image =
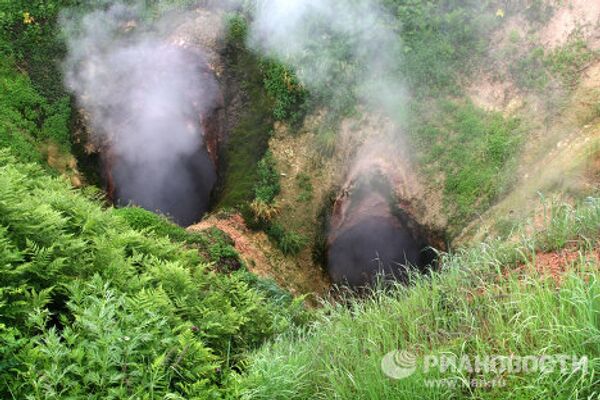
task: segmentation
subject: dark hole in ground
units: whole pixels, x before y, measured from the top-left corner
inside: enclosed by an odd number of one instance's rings
[[[188,155],[182,155],[179,159],[172,161],[168,171],[161,171],[160,161],[155,165],[150,166],[145,162],[138,163],[130,160],[125,160],[115,163],[112,169],[114,185],[114,200],[116,205],[121,206],[131,204],[165,215],[181,226],[188,226],[200,220],[204,213],[208,211],[210,204],[210,196],[216,180],[216,172],[213,164],[204,148],[200,148],[195,152]]]
[[[329,245],[327,253],[328,259],[328,271],[333,283],[358,288],[373,285],[379,280],[393,280],[406,282],[408,277],[408,269],[421,272],[426,271],[435,261],[436,253],[429,245],[427,238],[418,224],[405,212],[394,207],[389,185],[384,178],[378,176],[368,181],[359,182],[349,195],[343,201],[347,202],[345,210],[340,212],[342,216],[331,228]]]
[[[102,155],[104,178],[108,196],[116,206],[135,205],[166,216],[179,225],[187,226],[199,221],[210,205],[211,194],[216,182],[218,161],[216,156],[221,135],[220,111],[222,104],[221,89],[201,49],[178,47],[153,39],[144,41],[135,41],[112,52],[99,63],[113,74],[106,78],[106,91],[112,95],[90,104],[96,122],[97,136],[101,137],[99,146]]]
[[[405,281],[407,276],[406,269],[408,265],[422,271],[426,266],[432,263],[435,257],[434,251],[429,249],[426,241],[412,233],[399,221],[394,221],[392,215],[390,218],[374,217],[361,220],[338,236],[329,249],[329,272],[333,282],[340,284],[346,284],[352,287],[358,287],[374,284],[379,277],[386,279]]]

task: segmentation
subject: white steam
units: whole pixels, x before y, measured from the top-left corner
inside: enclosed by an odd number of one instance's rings
[[[317,93],[325,91],[343,96],[352,96],[376,106],[385,107],[386,111],[393,112],[402,102],[405,97],[404,86],[397,69],[401,46],[395,30],[397,22],[377,1],[369,0],[260,0],[255,3],[255,18],[251,26],[249,43],[252,48],[283,61],[293,67],[302,83]]]
[[[364,127],[363,138],[357,138],[354,158],[348,160],[346,179],[334,212],[330,229],[328,256],[328,270],[334,282],[356,286],[369,285],[379,272],[389,276],[405,277],[404,264],[424,265],[427,261],[420,250],[425,246],[421,239],[414,236],[407,224],[394,216],[388,198],[401,186],[402,152],[406,148],[400,129],[387,121],[401,122],[407,96],[400,68],[402,46],[397,31],[398,21],[385,10],[378,0],[258,0],[255,4],[255,18],[250,28],[249,45],[257,51],[280,60],[294,69],[303,85],[310,89],[331,112],[345,115],[346,107],[351,107],[356,99],[368,108],[371,119],[386,122]],[[381,174],[390,186],[381,184]]]
[[[213,76],[206,72],[204,57],[198,51],[187,50],[169,43],[169,23],[162,22],[160,31],[151,29],[141,18],[143,7],[114,3],[81,17],[63,17],[63,26],[67,36],[68,56],[65,63],[66,83],[91,118],[92,138],[95,142],[109,147],[117,199],[122,203],[132,202],[151,210],[157,210],[171,214],[179,223],[190,223],[207,208],[209,195],[215,180],[214,168],[203,150],[203,134],[201,116],[210,111],[217,98],[218,86]]]

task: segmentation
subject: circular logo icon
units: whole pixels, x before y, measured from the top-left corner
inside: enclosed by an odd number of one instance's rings
[[[416,371],[417,363],[417,357],[412,353],[405,351],[394,350],[394,351],[388,353],[382,358],[381,365],[382,371],[389,377],[393,379],[403,379],[409,377]]]

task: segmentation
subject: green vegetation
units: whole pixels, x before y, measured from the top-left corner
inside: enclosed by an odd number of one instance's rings
[[[535,47],[525,54],[517,59],[510,69],[511,74],[520,86],[530,89],[541,91],[547,88],[548,84],[555,80],[569,90],[574,88],[578,82],[582,70],[598,57],[598,53],[591,50],[583,40],[579,37],[575,36],[566,44],[553,50],[547,50],[542,47]]]
[[[489,241],[468,250],[442,256],[441,271],[427,277],[413,276],[409,287],[399,285],[385,289],[377,289],[366,299],[346,298],[341,302],[324,304],[315,323],[307,328],[298,329],[261,349],[251,359],[249,370],[237,379],[244,399],[342,399],[458,398],[483,399],[582,398],[594,398],[599,394],[600,338],[600,277],[598,260],[592,253],[597,242],[600,223],[600,199],[589,199],[589,203],[580,207],[556,206],[548,214],[545,227],[534,236],[524,236],[520,242]],[[508,373],[500,374],[504,387],[471,387],[470,382],[477,379],[488,380],[499,378],[494,372],[468,373],[444,373],[434,369],[429,375],[423,372],[423,356],[441,354],[472,357],[490,355],[538,356],[564,354],[589,357],[589,366],[586,372],[557,369],[532,373]],[[548,250],[561,248],[567,240],[578,245],[575,257],[559,283],[535,270],[536,249]],[[406,350],[419,356],[415,375],[400,380],[392,380],[383,374],[380,363],[384,354],[397,349]],[[457,386],[426,384],[430,379],[451,379]],[[513,270],[522,265],[521,273]]]
[[[576,38],[563,46],[553,51],[548,54],[546,62],[551,73],[560,78],[565,86],[572,88],[578,83],[581,70],[589,65],[593,60],[597,59],[600,53],[594,52],[589,48],[584,40],[580,38]]]
[[[255,199],[250,205],[253,215],[247,217],[252,226],[264,230],[282,252],[287,255],[294,255],[298,253],[306,246],[307,242],[306,238],[301,234],[285,229],[281,223],[275,221],[275,218],[279,211],[275,202],[275,198],[280,192],[280,178],[276,168],[275,162],[270,152],[267,152],[264,158],[259,162],[257,170],[259,176],[259,180],[255,188]]]
[[[384,2],[397,17],[403,49],[399,62],[401,74],[407,77],[408,83],[418,96],[424,96],[438,92],[458,92],[462,75],[470,72],[484,54],[489,38],[488,34],[498,25],[498,19],[495,14],[497,9],[487,2],[472,0],[446,0],[442,1],[432,0],[384,0]]]
[[[10,58],[1,58],[0,63],[0,144],[4,147],[11,147],[18,158],[23,161],[41,161],[39,145],[49,140],[61,146],[66,152],[70,147],[70,134],[69,130],[70,108],[69,99],[65,97],[53,103],[49,103],[34,87],[28,76],[16,71],[15,65]]]
[[[178,238],[187,236],[159,218],[133,210],[103,210],[96,201],[71,190],[66,181],[46,175],[38,166],[20,164],[3,150],[0,154],[0,288],[0,383],[2,398],[24,398],[26,394],[39,398],[134,398],[145,392],[153,397],[189,398],[220,394],[232,368],[238,368],[246,350],[254,348],[267,338],[286,329],[296,320],[303,320],[301,308],[290,299],[266,297],[272,292],[253,287],[256,280],[242,270],[225,274],[215,273],[220,268],[192,247],[185,249],[163,236]],[[218,249],[213,245],[209,247],[212,256],[222,259],[223,242]],[[133,229],[127,224],[135,225],[143,230]],[[196,235],[191,242],[200,243]]]
[[[330,157],[334,154],[336,147],[337,135],[336,130],[329,128],[319,129],[316,138],[316,145],[320,155],[324,157]]]
[[[486,112],[469,103],[461,103],[442,101],[433,113],[415,111],[415,115],[420,115],[420,119],[412,122],[411,138],[419,152],[419,162],[430,178],[434,179],[441,174],[445,175],[444,191],[450,222],[453,228],[460,228],[478,213],[487,209],[498,196],[506,190],[511,181],[515,158],[521,138],[518,119],[505,119],[500,113]]]
[[[296,255],[306,246],[307,240],[304,236],[296,232],[285,229],[281,223],[273,222],[266,227],[265,231],[283,253],[287,255]]]
[[[307,92],[300,83],[294,73],[287,67],[276,61],[270,60],[265,60],[261,62],[261,67],[264,77],[264,86],[267,92],[274,102],[273,116],[277,120],[293,122],[300,122],[303,115]]]
[[[280,179],[273,157],[267,150],[274,119],[285,119],[296,122],[306,93],[298,84],[296,79],[287,68],[271,61],[257,59],[245,46],[245,42],[248,27],[245,18],[237,13],[229,18],[227,40],[232,69],[242,83],[242,89],[249,96],[248,107],[243,113],[237,125],[230,134],[226,152],[225,181],[221,190],[218,208],[237,208],[242,211],[248,224],[253,228],[265,231],[277,246],[286,254],[297,254],[307,243],[302,235],[287,230],[273,220],[279,211],[275,203],[275,197],[280,193]]]
[[[54,1],[31,1],[18,0],[0,2],[0,147],[10,147],[13,153],[19,160],[27,162],[42,162],[40,151],[41,145],[51,143],[57,144],[62,152],[67,153],[71,150],[71,140],[69,126],[71,118],[71,103],[63,86],[60,64],[64,51],[64,45],[58,35],[57,16],[62,7],[68,6],[73,2],[68,0]]]
[[[281,189],[280,184],[280,178],[275,166],[275,162],[271,153],[267,152],[263,158],[258,164],[257,171],[259,179],[255,188],[255,200],[263,202],[267,204],[272,204],[275,198],[280,192]]]
[[[271,98],[267,95],[258,59],[246,48],[244,43],[247,27],[244,19],[238,15],[229,19],[227,53],[228,67],[234,75],[246,97],[245,106],[241,113],[235,126],[230,133],[224,154],[225,160],[223,171],[224,180],[219,191],[218,208],[224,209],[233,208],[239,208],[252,202],[255,196],[255,187],[260,179],[257,167],[268,148],[268,141],[271,135],[273,123],[273,104]]]
[[[0,398],[14,399],[332,399],[467,398],[471,399],[596,398],[600,395],[600,264],[599,255],[600,199],[590,198],[578,205],[550,204],[532,226],[515,226],[513,219],[497,219],[496,228],[504,237],[441,256],[438,271],[410,277],[410,285],[390,284],[359,295],[340,291],[313,312],[274,282],[250,274],[227,234],[215,228],[200,232],[186,231],[166,218],[136,207],[109,208],[94,188],[77,190],[45,165],[42,149],[55,145],[64,154],[71,152],[72,100],[64,89],[59,65],[66,51],[57,22],[60,11],[71,6],[78,12],[107,2],[103,0],[0,0]],[[524,133],[519,120],[483,110],[463,98],[464,83],[485,56],[491,33],[509,10],[505,2],[468,0],[381,0],[397,19],[389,22],[400,51],[388,73],[405,80],[413,100],[408,110],[398,110],[424,176],[442,187],[451,234],[457,232],[508,190]],[[339,121],[356,111],[362,71],[359,56],[352,53],[355,37],[329,37],[320,63],[331,73],[309,92],[291,67],[274,58],[262,58],[246,49],[247,19],[239,13],[230,17],[226,40],[226,102],[234,102],[229,140],[223,152],[224,163],[217,208],[240,210],[251,228],[263,230],[284,255],[293,256],[305,249],[309,240],[292,229],[276,199],[282,189],[276,161],[268,149],[274,122],[300,123],[307,112],[322,106],[329,110],[317,131],[315,144],[323,158],[335,155]],[[576,355],[589,357],[588,371],[543,371],[533,374],[505,373],[502,387],[471,387],[462,383],[497,378],[491,371],[464,375],[426,374],[421,369],[424,355]],[[521,87],[540,92],[559,82],[561,90],[575,87],[583,69],[598,57],[577,35],[564,46],[550,51],[537,47],[515,52],[509,72]],[[381,356],[395,349],[408,350],[420,357],[417,372],[404,380],[391,380],[381,371]],[[318,263],[326,260],[328,217],[339,189],[333,190],[320,213],[312,251]],[[168,12],[198,4],[196,0],[148,0],[144,17],[153,20]],[[545,0],[518,0],[519,8],[534,25],[548,20],[553,8]],[[311,177],[301,172],[295,177],[299,202],[312,202],[315,189]],[[551,277],[540,261],[558,251],[568,255]],[[431,378],[459,379],[457,386],[427,384]],[[516,30],[508,37],[513,47],[522,45],[523,39]],[[600,106],[594,106],[589,118],[600,116]]]
[[[313,196],[313,186],[311,182],[310,176],[304,173],[299,173],[296,178],[298,186],[301,191],[299,195],[298,200],[302,202],[308,202],[312,200]]]
[[[49,1],[33,0],[12,0],[0,2],[0,52],[3,56],[14,59],[25,72],[30,76],[34,89],[50,102],[60,101],[66,94],[63,84],[60,66],[66,49],[59,32],[60,28],[57,23],[58,14],[64,8],[78,3],[72,0],[53,0]]]
[[[138,207],[127,207],[114,210],[114,214],[121,218],[133,229],[140,231],[148,231],[161,237],[169,238],[173,243],[185,244],[190,248],[197,249],[201,255],[207,260],[211,262],[222,272],[229,272],[232,270],[237,270],[242,267],[242,263],[233,247],[233,243],[231,239],[220,230],[213,228],[201,233],[189,232],[170,221],[164,216],[158,215]]]
[[[547,2],[543,0],[533,0],[531,1],[525,1],[521,3],[525,5],[525,15],[529,21],[536,23],[543,24],[549,21],[552,16],[554,12],[553,6],[552,2]]]

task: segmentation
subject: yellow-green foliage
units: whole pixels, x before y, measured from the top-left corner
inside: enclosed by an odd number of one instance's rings
[[[70,146],[69,122],[71,110],[68,96],[64,97],[52,103],[48,102],[33,86],[28,76],[16,71],[14,63],[8,58],[2,58],[0,62],[0,146],[11,147],[15,155],[22,161],[37,161],[41,159],[39,151],[39,143],[49,140],[68,150]]]

